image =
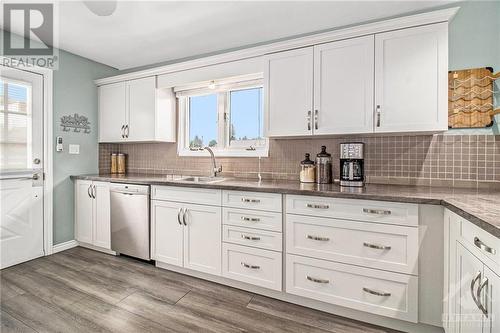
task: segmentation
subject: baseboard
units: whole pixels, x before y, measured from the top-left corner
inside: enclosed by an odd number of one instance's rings
[[[52,254],[53,254],[70,249],[78,246],[78,242],[75,240],[71,240],[69,241],[54,245],[52,250]]]

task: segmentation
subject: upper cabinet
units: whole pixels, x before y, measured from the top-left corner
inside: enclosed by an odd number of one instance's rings
[[[448,90],[447,85],[448,61],[447,23],[440,23],[431,25],[382,33],[375,36],[375,105],[376,121],[375,132],[406,132],[429,131],[446,131],[448,126],[447,101]]]
[[[171,89],[156,89],[156,76],[99,86],[99,142],[175,142],[175,97]]]
[[[447,22],[428,25],[338,41],[290,51],[281,52],[268,56],[265,76],[267,97],[265,106],[267,136],[274,137],[389,132],[428,132],[445,131],[447,127]]]

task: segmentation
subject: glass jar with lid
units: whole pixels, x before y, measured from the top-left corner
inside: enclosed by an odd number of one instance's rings
[[[326,146],[321,146],[321,152],[317,154],[316,161],[316,183],[321,184],[328,184],[332,182],[332,155],[326,152]]]
[[[301,171],[300,169],[300,182],[305,183],[313,183],[315,182],[316,174],[316,167],[315,162],[310,159],[310,155],[311,154],[307,153],[305,155],[305,159],[300,162]]]

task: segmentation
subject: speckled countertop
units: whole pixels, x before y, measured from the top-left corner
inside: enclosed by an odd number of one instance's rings
[[[320,185],[314,184],[302,184],[297,181],[264,181],[260,183],[255,180],[229,179],[214,183],[204,184],[183,182],[180,175],[144,175],[138,174],[116,175],[84,175],[70,176],[74,179],[105,181],[123,183],[155,185],[170,185],[192,187],[237,190],[320,196],[342,198],[350,198],[385,201],[442,205],[480,227],[484,230],[500,238],[500,190],[484,190],[453,188],[414,186],[368,184],[363,188],[343,188],[335,184]]]

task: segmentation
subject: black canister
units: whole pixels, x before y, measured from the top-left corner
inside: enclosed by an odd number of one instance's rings
[[[321,146],[321,152],[317,154],[316,159],[316,183],[321,184],[327,184],[332,182],[332,159],[331,154],[326,152],[326,146]]]

